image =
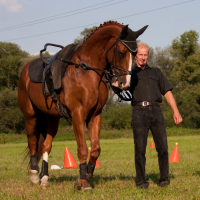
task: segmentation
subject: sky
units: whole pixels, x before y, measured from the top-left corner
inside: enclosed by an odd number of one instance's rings
[[[52,43],[64,46],[73,43],[74,40],[80,36],[80,32],[84,30],[84,28],[90,28],[94,26],[99,26],[100,24],[110,20],[116,21],[125,25],[128,24],[133,31],[137,31],[145,25],[149,25],[145,32],[137,39],[148,44],[153,48],[158,47],[164,48],[172,43],[172,40],[187,31],[194,30],[200,33],[200,0],[169,0],[165,1],[157,0],[100,0],[49,0],[0,0],[0,42],[10,42],[18,44],[21,49],[31,54],[39,53],[46,43]],[[59,51],[60,49],[53,47],[48,47],[47,51],[53,54]]]

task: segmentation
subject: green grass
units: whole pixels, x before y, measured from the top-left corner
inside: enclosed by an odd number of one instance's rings
[[[133,138],[133,135],[132,130],[128,129],[123,129],[119,130],[115,129],[105,130],[107,129],[101,129],[100,136],[101,139],[108,139],[127,138]],[[25,134],[16,134],[8,133],[10,134],[0,133],[0,144],[11,143],[20,143],[27,142],[27,138]],[[171,128],[167,128],[167,135],[170,136],[196,135],[200,135],[200,129],[190,129],[178,127],[173,127]],[[72,127],[59,127],[58,133],[54,139],[54,141],[63,141],[68,140],[66,141],[71,141],[75,140],[75,137],[74,132]],[[86,138],[87,139],[88,139],[87,130],[85,130]],[[151,137],[151,132],[149,134]]]
[[[27,162],[22,163],[23,158],[23,154],[21,154],[27,145],[26,143],[9,143],[0,145],[0,195],[0,199],[75,199],[159,199],[200,199],[200,159],[199,152],[200,136],[195,136],[178,136],[168,137],[169,155],[170,156],[174,148],[176,142],[178,141],[180,161],[177,163],[170,163],[170,174],[171,184],[165,188],[161,188],[156,185],[159,178],[159,171],[157,159],[157,154],[155,148],[150,148],[150,138],[149,136],[146,156],[147,160],[146,165],[146,176],[150,183],[149,190],[144,190],[138,189],[135,185],[134,149],[133,139],[129,137],[116,139],[101,139],[101,154],[98,160],[102,168],[95,169],[94,176],[91,181],[93,189],[93,194],[87,194],[73,190],[73,184],[78,175],[78,169],[62,170],[49,170],[49,178],[50,188],[43,191],[37,186],[30,186],[29,181],[29,176],[27,172]],[[49,160],[49,167],[54,164],[62,166],[64,163],[64,149],[67,145],[78,165],[76,141],[54,141]],[[89,142],[87,139],[87,144],[89,148]]]

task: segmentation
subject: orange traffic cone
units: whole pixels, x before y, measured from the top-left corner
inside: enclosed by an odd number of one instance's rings
[[[99,163],[97,159],[96,162],[95,168],[101,168],[100,164]],[[90,158],[90,149],[92,148],[89,148],[89,160]]]
[[[179,154],[178,147],[178,143],[176,143],[172,153],[169,160],[170,164],[172,162],[179,162]]]
[[[65,147],[64,163],[64,164],[63,168],[68,169],[74,168],[78,168],[78,166],[69,149],[67,148],[69,147]]]
[[[152,148],[156,148],[155,147],[153,140],[151,139],[150,147]]]

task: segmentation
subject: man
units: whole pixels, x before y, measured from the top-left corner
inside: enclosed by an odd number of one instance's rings
[[[177,108],[176,103],[172,94],[171,90],[173,89],[171,85],[161,71],[157,68],[152,68],[147,65],[147,60],[149,53],[149,46],[144,43],[138,43],[138,49],[136,57],[136,63],[132,70],[131,85],[130,90],[132,94],[132,127],[134,136],[135,152],[136,181],[136,185],[141,188],[147,189],[149,185],[145,178],[145,167],[146,159],[145,155],[146,151],[147,140],[149,129],[151,130],[155,143],[156,149],[158,153],[158,160],[160,172],[160,179],[158,185],[162,187],[170,184],[169,175],[168,153],[167,138],[164,118],[160,107],[162,104],[162,95],[165,97],[168,103],[174,112],[173,116],[176,126],[182,122],[182,118]]]

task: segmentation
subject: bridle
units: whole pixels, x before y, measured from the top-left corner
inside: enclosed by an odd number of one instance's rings
[[[111,77],[117,77],[125,75],[131,75],[132,73],[131,71],[123,69],[123,68],[113,65],[115,59],[115,64],[116,62],[116,57],[118,42],[121,41],[124,46],[126,46],[123,42],[123,41],[118,38],[116,40],[111,47],[107,50],[105,54],[107,54],[112,48],[114,45],[114,50],[112,60],[113,61],[109,62],[108,58],[107,61],[110,65],[110,67],[108,75]],[[127,73],[118,74],[116,75],[113,70],[113,69],[117,69],[121,71],[125,72]]]

